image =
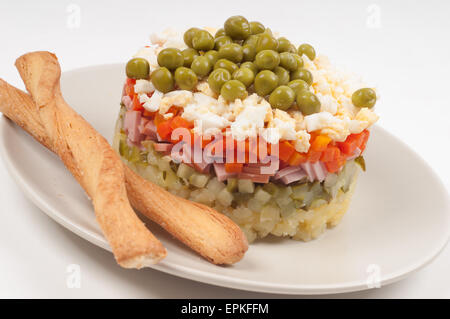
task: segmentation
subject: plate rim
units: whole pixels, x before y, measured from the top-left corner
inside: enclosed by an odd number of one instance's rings
[[[150,268],[182,278],[228,288],[257,292],[296,295],[309,295],[334,294],[372,289],[363,281],[353,281],[342,284],[281,284],[260,282],[255,280],[239,279],[219,274],[202,271],[191,267],[168,263],[164,260],[158,264],[152,265]],[[93,244],[109,251],[111,250],[105,239],[69,220],[37,194],[26,181],[25,177],[14,163],[11,152],[7,147],[6,138],[8,130],[23,130],[2,114],[0,121],[0,155],[9,174],[28,199],[48,216],[70,231]],[[423,268],[433,261],[445,248],[450,240],[450,226],[449,231],[436,248],[416,262],[398,270],[381,276],[380,287],[399,281]],[[377,129],[381,130],[391,138],[400,143],[413,153],[422,164],[427,167],[441,188],[446,190],[445,186],[433,168],[424,160],[420,154],[387,130],[376,123]],[[89,66],[66,71],[63,74],[82,72],[94,68],[105,68],[116,67],[122,63],[114,63]],[[447,208],[450,206],[448,199]],[[449,198],[447,190],[447,199]]]

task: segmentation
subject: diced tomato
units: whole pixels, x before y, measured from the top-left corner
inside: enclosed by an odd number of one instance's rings
[[[170,138],[172,131],[171,124],[171,120],[160,123],[157,127],[157,131],[159,136],[164,140],[170,140]]]
[[[295,150],[294,146],[289,142],[287,141],[283,141],[279,143],[279,158],[284,161],[287,162],[288,162],[289,158],[294,154]]]
[[[338,147],[334,146],[328,146],[326,150],[322,152],[321,158],[319,159],[323,162],[329,162],[338,160],[340,156],[340,151]]]
[[[138,111],[140,111],[144,110],[143,106],[141,104],[137,95],[134,95],[132,103],[133,107],[133,110]]]
[[[225,171],[229,173],[240,173],[242,171],[243,167],[243,163],[225,163]]]
[[[297,166],[303,163],[306,163],[308,159],[306,153],[303,153],[295,152],[290,158],[288,162],[290,166]]]
[[[315,151],[320,151],[318,152],[324,151],[327,147],[327,145],[331,142],[331,138],[327,136],[323,135],[318,135],[320,136],[315,137],[311,144],[311,149]]]

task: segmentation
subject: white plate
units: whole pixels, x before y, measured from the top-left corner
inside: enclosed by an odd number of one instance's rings
[[[293,294],[317,294],[334,293],[369,289],[367,283],[379,279],[382,285],[396,281],[427,264],[442,250],[449,238],[450,230],[449,195],[436,175],[423,160],[400,141],[379,127],[374,127],[366,154],[368,171],[361,174],[350,210],[336,228],[327,231],[318,239],[307,243],[273,238],[252,245],[242,261],[231,267],[220,267],[210,264],[173,239],[157,226],[150,223],[149,227],[168,249],[168,257],[153,268],[167,273],[211,284],[254,291]],[[80,187],[55,155],[44,148],[3,116],[0,122],[0,146],[4,161],[12,176],[30,199],[51,217],[68,229],[89,241],[105,249],[110,249],[96,222],[91,204]],[[68,103],[110,141],[119,108],[120,95],[124,78],[123,65],[107,65],[90,67],[64,73],[62,84],[63,93]]]

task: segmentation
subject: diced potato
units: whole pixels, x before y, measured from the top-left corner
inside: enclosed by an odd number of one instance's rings
[[[217,197],[217,201],[222,205],[227,207],[230,206],[233,200],[233,195],[225,188],[218,193]]]
[[[232,193],[232,192],[236,191],[238,182],[239,181],[235,178],[228,178],[227,181],[227,187],[228,191]]]
[[[177,172],[177,176],[184,179],[189,180],[190,176],[195,173],[195,170],[189,166],[183,163],[181,163],[178,168]]]
[[[199,188],[204,188],[207,183],[209,179],[209,176],[202,174],[197,173],[193,173],[189,178],[189,183]]]
[[[254,183],[250,180],[244,179],[239,179],[238,182],[238,191],[241,193],[253,193],[255,189]]]
[[[255,200],[257,200],[261,205],[265,205],[271,198],[272,197],[271,194],[270,194],[262,189],[263,188],[258,188],[254,196]]]
[[[216,177],[215,177],[211,179],[210,179],[206,187],[214,193],[217,194],[223,190],[227,186],[223,183],[218,181]]]

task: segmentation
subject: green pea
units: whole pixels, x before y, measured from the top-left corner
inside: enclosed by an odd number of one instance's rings
[[[277,50],[278,45],[278,41],[270,34],[266,31],[269,30],[270,32],[270,29],[265,29],[267,30],[263,33],[260,34],[256,37],[258,37],[256,45],[256,51],[257,53],[264,50]]]
[[[183,66],[188,67],[190,67],[195,57],[199,56],[199,55],[198,51],[192,48],[187,48],[182,51],[181,52],[183,56],[184,61]]]
[[[215,63],[214,68],[214,69],[221,68],[228,70],[230,74],[231,74],[239,68],[235,63],[226,59],[220,59]]]
[[[150,68],[149,64],[147,60],[143,58],[134,58],[130,60],[129,60],[126,66],[126,74],[128,78],[137,79],[148,79]]]
[[[165,67],[159,67],[151,73],[151,81],[153,85],[157,90],[161,92],[166,93],[172,90],[174,85],[174,80],[171,72]]]
[[[210,87],[214,92],[219,93],[220,93],[223,84],[230,80],[231,80],[231,75],[229,71],[225,69],[221,68],[218,68],[213,71],[210,74],[208,78],[208,83]]]
[[[267,70],[263,70],[256,75],[254,83],[254,87],[257,94],[264,97],[264,96],[269,95],[278,85],[279,78],[276,76],[274,72]]]
[[[304,62],[301,56],[296,53],[292,53],[293,57],[296,59],[297,63],[297,68],[302,68],[304,66]]]
[[[375,104],[377,99],[376,94],[376,93],[373,89],[369,88],[363,88],[356,91],[352,94],[352,102],[356,107],[363,108],[363,107],[372,108]]]
[[[188,29],[184,34],[183,38],[185,43],[187,46],[192,48],[192,40],[194,36],[200,29],[198,28],[193,27],[193,28]]]
[[[215,34],[215,38],[222,37],[220,36],[225,36],[226,34],[224,29],[223,28],[219,28],[216,32]]]
[[[279,39],[278,37],[278,44],[277,51],[281,53],[282,52],[288,52],[291,46],[291,43],[288,39],[284,37],[280,37]]]
[[[184,67],[180,67],[176,69],[175,74],[175,82],[178,87],[183,90],[191,90],[196,86],[198,81],[197,76],[194,72],[194,71],[188,68]]]
[[[259,52],[258,52],[255,58],[255,62],[256,66],[260,69],[263,69],[272,70],[279,65],[280,61],[280,57],[279,53],[273,50],[264,50]]]
[[[214,65],[217,61],[219,59],[218,54],[218,52],[214,50],[210,50],[205,53],[204,56],[207,57],[211,64],[212,65]]]
[[[241,68],[235,71],[232,75],[233,79],[237,80],[241,82],[247,87],[248,87],[253,84],[254,79],[255,77],[255,73],[250,69],[241,67]]]
[[[292,44],[291,44],[289,48],[288,52],[297,54],[298,52],[296,47]]]
[[[306,44],[301,44],[298,49],[298,53],[301,57],[304,53],[311,61],[315,59],[316,55],[316,53],[313,47],[309,44],[308,44],[304,43]]]
[[[196,32],[192,38],[192,47],[197,50],[206,51],[210,50],[214,48],[214,39],[210,33],[205,30],[200,30]]]
[[[253,71],[254,74],[257,74],[259,70],[255,64],[252,62],[248,61],[243,63],[240,65],[240,68],[248,68]]]
[[[296,94],[297,96],[299,92],[305,90],[309,90],[309,85],[304,81],[300,79],[299,79],[288,82],[288,86],[292,89],[293,89]]]
[[[265,30],[265,28],[263,24],[259,22],[255,21],[251,21],[253,22],[250,22],[250,30],[252,35],[263,33]]]
[[[200,57],[196,57],[192,63],[191,68],[199,77],[203,77],[209,74],[212,68],[212,65],[207,57],[203,56],[198,56]]]
[[[237,80],[230,80],[223,84],[222,88],[221,89],[221,93],[222,97],[228,101],[233,102],[237,99],[244,99],[246,98],[248,94],[246,90],[246,88],[244,84]]]
[[[286,52],[282,52],[280,55],[280,66],[282,66],[284,68],[289,71],[293,71],[297,70],[298,66],[297,60],[292,53]]]
[[[277,108],[282,110],[286,110],[290,108],[294,102],[295,98],[295,93],[290,87],[282,85],[282,86],[277,87],[270,95],[269,100],[270,105],[271,104],[272,108]]]
[[[286,85],[289,83],[290,79],[290,74],[287,70],[282,67],[278,66],[273,71],[278,77],[279,78],[279,82],[278,85]]]
[[[222,46],[218,52],[220,60],[221,59],[226,59],[231,61],[235,63],[239,63],[242,61],[243,57],[243,48],[239,44],[233,43],[229,43],[231,44],[226,44]]]
[[[299,79],[303,80],[309,85],[311,85],[313,83],[313,79],[312,75],[310,71],[304,68],[300,68],[292,72],[290,77],[291,81],[294,80]]]
[[[232,38],[238,40],[244,40],[248,38],[251,34],[250,25],[247,19],[242,16],[233,16],[229,18],[225,21],[224,27],[225,33]]]
[[[184,59],[183,55],[180,50],[179,50],[175,48],[166,48],[161,51],[158,55],[157,59],[159,66],[168,68],[170,70],[174,70],[184,64]]]
[[[321,104],[319,100],[316,95],[309,91],[305,90],[298,92],[296,100],[298,109],[304,114],[302,115],[309,115],[311,114],[320,112],[320,108]]]
[[[219,51],[221,47],[227,44],[233,43],[233,39],[232,41],[231,37],[224,35],[226,36],[220,36],[222,37],[215,38],[215,42],[214,49],[218,51]]]
[[[247,44],[242,46],[243,56],[243,61],[253,61],[255,58],[256,54],[256,50],[254,46]]]
[[[257,43],[259,36],[260,35],[252,35],[250,36],[244,41],[243,45],[250,45],[256,48]]]

